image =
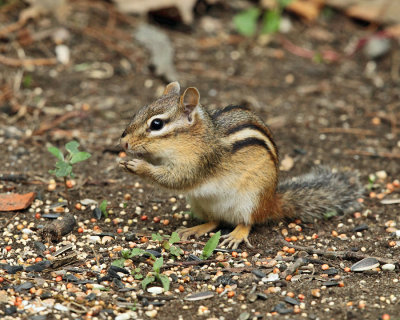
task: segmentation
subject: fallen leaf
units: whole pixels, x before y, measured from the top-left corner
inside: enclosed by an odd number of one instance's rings
[[[0,211],[14,211],[26,209],[33,201],[36,195],[36,193],[32,192],[25,194],[17,194],[13,193],[7,194],[0,194]]]

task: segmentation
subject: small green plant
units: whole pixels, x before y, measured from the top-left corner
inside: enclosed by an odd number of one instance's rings
[[[153,265],[153,271],[148,274],[142,281],[141,284],[142,284],[142,288],[145,290],[148,285],[156,281],[162,282],[161,283],[165,291],[168,291],[170,286],[170,281],[167,275],[161,274],[160,272],[163,265],[163,258],[161,257],[156,259]]]
[[[58,160],[55,165],[55,169],[48,171],[58,177],[63,177],[65,186],[66,194],[67,199],[68,197],[67,177],[69,176],[73,178],[75,176],[72,170],[74,164],[84,161],[91,157],[91,154],[87,152],[78,150],[79,144],[77,141],[70,141],[64,146],[67,151],[66,157],[59,148],[52,146],[48,148],[48,151],[55,156]]]
[[[204,247],[200,258],[203,260],[205,260],[209,258],[218,245],[220,239],[221,233],[219,230],[217,233],[216,233],[209,239]]]
[[[255,35],[257,31],[258,21],[263,12],[259,8],[253,7],[248,9],[241,12],[234,16],[233,21],[235,27],[239,33],[245,36],[250,37]],[[276,6],[272,9],[266,11],[263,15],[261,26],[261,34],[269,34],[277,32],[279,28],[283,11],[285,7],[289,5],[292,0],[277,0]]]
[[[173,244],[177,242],[181,240],[180,239],[179,235],[175,232],[174,231],[168,239],[168,236],[164,237],[158,233],[156,234],[152,234],[152,240],[155,241],[162,242],[162,247],[171,254],[176,257],[179,257],[182,253],[183,255],[183,250],[177,246]]]
[[[330,211],[328,211],[323,214],[323,218],[326,220],[327,220],[338,215],[338,212],[334,210]]]
[[[107,200],[103,200],[100,205],[99,208],[103,214],[105,218],[108,218],[108,213],[106,209],[107,209],[107,204],[108,204]]]

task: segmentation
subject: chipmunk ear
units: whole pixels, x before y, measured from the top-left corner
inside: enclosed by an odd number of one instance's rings
[[[190,87],[188,88],[187,88],[183,94],[180,99],[181,101],[181,105],[186,108],[191,109],[192,109],[198,105],[199,103],[200,98],[200,94],[196,87]]]
[[[178,82],[176,81],[169,83],[164,90],[163,95],[171,95],[169,94],[179,95],[180,93],[180,86]]]
[[[192,122],[193,118],[193,114],[192,116],[193,110],[199,105],[200,95],[199,91],[194,87],[188,87],[180,98],[180,106],[183,110],[186,115],[187,115],[189,122]]]

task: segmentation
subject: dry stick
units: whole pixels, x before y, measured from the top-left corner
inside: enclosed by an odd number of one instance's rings
[[[55,58],[48,58],[28,59],[22,59],[10,58],[3,55],[0,55],[0,64],[9,65],[7,66],[15,67],[28,66],[33,65],[38,66],[53,65],[57,64],[57,59]]]
[[[8,36],[11,33],[21,28],[27,23],[28,19],[24,18],[19,20],[18,21],[8,25],[1,29],[0,30],[0,38],[4,38]]]
[[[343,153],[350,155],[357,155],[366,156],[377,157],[393,159],[400,159],[400,153],[380,152],[372,152],[360,150],[352,150],[348,149],[343,151],[345,152]]]
[[[374,258],[381,263],[386,264],[397,264],[400,262],[395,260],[386,258],[377,257],[350,251],[326,251],[318,249],[311,247],[307,247],[293,244],[287,241],[282,238],[278,238],[278,242],[279,241],[286,246],[293,248],[297,250],[304,251],[310,254],[315,254],[325,256],[328,258],[339,259],[337,258],[348,260],[361,260],[367,258]]]
[[[319,130],[322,133],[343,133],[347,134],[364,135],[374,135],[376,134],[374,131],[366,129],[352,128],[348,128],[334,127],[332,128],[323,128]]]
[[[51,129],[58,126],[61,123],[69,119],[70,118],[77,117],[83,115],[84,113],[80,111],[70,111],[72,112],[68,112],[58,118],[51,123],[49,124],[44,124],[38,129],[33,132],[32,135],[40,135]]]
[[[217,262],[225,262],[228,260],[226,259],[219,260],[217,259],[213,259],[209,260],[193,261],[184,261],[176,263],[169,263],[164,266],[164,267],[177,266],[189,266],[207,264]]]

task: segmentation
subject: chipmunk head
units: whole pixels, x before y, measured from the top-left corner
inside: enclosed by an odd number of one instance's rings
[[[121,145],[125,150],[134,154],[139,157],[143,157],[150,162],[162,161],[169,156],[172,160],[176,152],[185,142],[185,136],[188,140],[193,134],[193,130],[199,122],[202,115],[200,108],[200,95],[197,89],[193,87],[187,88],[184,93],[180,96],[180,86],[178,82],[172,82],[166,86],[162,96],[150,104],[141,108],[134,116],[127,128],[123,132],[120,141]]]

